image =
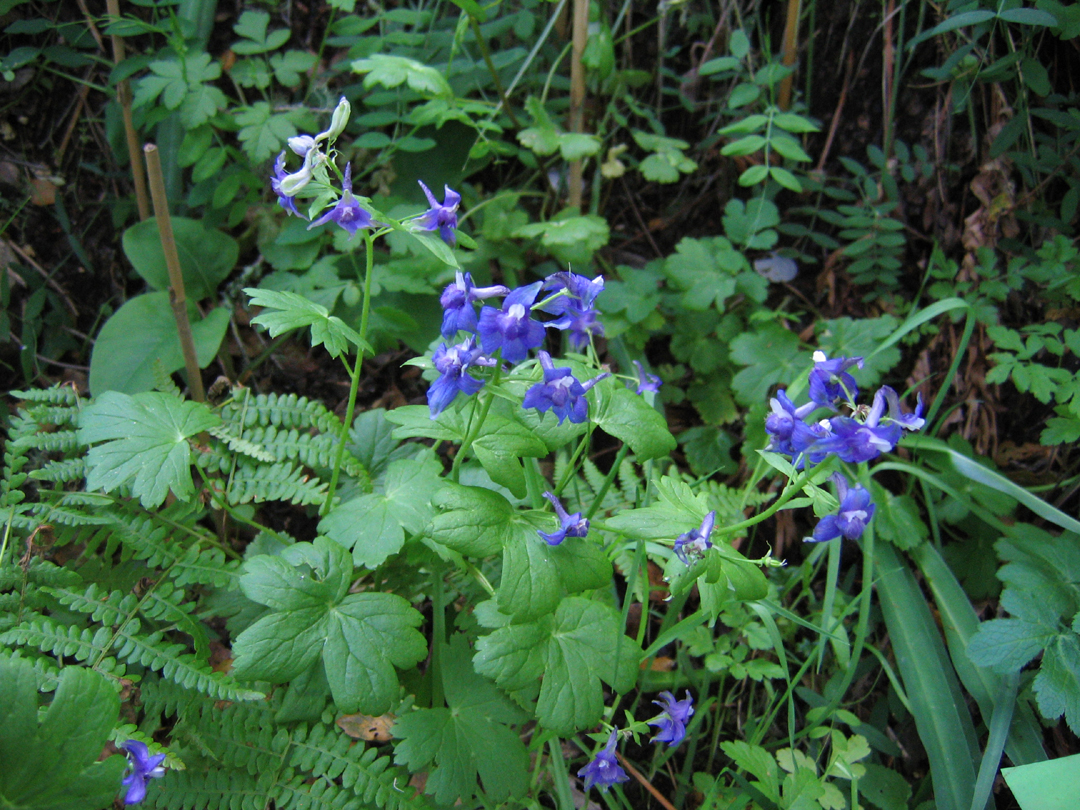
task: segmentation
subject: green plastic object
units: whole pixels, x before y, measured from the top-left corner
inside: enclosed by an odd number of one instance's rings
[[[1002,773],[1018,804],[1024,810],[1076,810],[1080,796],[1080,754],[1014,767],[1003,768]]]

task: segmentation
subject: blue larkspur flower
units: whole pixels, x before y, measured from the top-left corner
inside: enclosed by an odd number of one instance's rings
[[[766,417],[765,428],[770,437],[770,450],[789,455],[795,455],[792,439],[799,424],[805,425],[804,420],[806,416],[818,407],[817,403],[811,402],[797,408],[787,395],[785,390],[780,389],[775,398],[770,399],[771,413]]]
[[[652,702],[662,707],[664,711],[655,718],[648,721],[648,725],[657,726],[660,730],[651,742],[667,742],[670,748],[676,746],[684,739],[686,732],[686,724],[694,713],[692,696],[686,690],[684,700],[678,702],[670,691],[664,691],[659,694],[660,700]]]
[[[477,314],[472,302],[496,296],[505,296],[511,291],[503,285],[495,285],[487,287],[475,287],[470,273],[457,271],[455,275],[455,281],[445,287],[439,300],[444,311],[441,332],[443,338],[450,339],[459,331],[475,332],[478,324]]]
[[[809,373],[809,396],[812,402],[822,406],[833,407],[838,400],[846,399],[853,402],[858,395],[858,388],[854,378],[846,371],[853,366],[863,368],[863,357],[840,357],[829,360],[823,352],[815,351],[813,357],[815,362],[813,370]]]
[[[594,301],[604,288],[604,280],[601,275],[591,280],[569,271],[554,273],[545,279],[544,290],[551,293],[567,292],[540,305],[541,310],[560,317],[544,325],[548,327],[568,331],[568,343],[572,350],[580,352],[589,344],[590,336],[602,337],[604,333],[603,325],[599,321]]]
[[[146,784],[148,779],[162,777],[166,773],[161,764],[165,759],[165,754],[150,756],[148,748],[145,744],[137,740],[128,740],[120,745],[128,754],[131,772],[123,778],[121,784],[128,789],[124,799],[125,804],[135,804],[140,802],[145,798],[147,790]]]
[[[546,541],[548,545],[555,546],[561,544],[566,537],[586,537],[588,533],[590,524],[588,519],[583,518],[581,512],[569,514],[555,495],[549,491],[542,494],[553,506],[560,525],[559,529],[552,533],[546,533],[538,530],[537,534]]]
[[[842,536],[850,540],[856,540],[861,536],[867,524],[874,514],[875,508],[869,492],[861,485],[851,486],[843,474],[835,473],[831,477],[837,487],[837,495],[839,503],[837,514],[823,517],[814,529],[812,538],[807,538],[811,542],[823,542]]]
[[[352,191],[351,164],[347,164],[344,173],[342,194],[338,201],[330,210],[314,221],[308,226],[309,230],[313,228],[332,221],[353,235],[360,229],[371,227],[375,224],[370,213],[363,208],[355,198]]]
[[[475,340],[471,337],[462,343],[449,347],[444,343],[433,354],[433,364],[440,373],[440,377],[435,380],[428,390],[427,396],[431,418],[435,419],[456,397],[460,392],[468,396],[477,393],[483,386],[485,381],[476,379],[466,372],[473,366],[493,366],[496,362],[489,358],[482,357],[482,350],[475,345]]]
[[[542,413],[552,410],[558,418],[560,424],[567,418],[573,423],[583,423],[587,417],[588,403],[586,397],[587,390],[610,374],[604,373],[583,383],[573,376],[571,369],[555,367],[549,354],[541,349],[538,356],[543,371],[544,381],[529,388],[523,400],[524,409],[536,408]]]
[[[281,183],[290,176],[285,170],[285,162],[286,154],[283,150],[278,156],[274,163],[273,174],[271,177],[271,186],[278,198],[279,205],[290,214],[304,218],[297,209],[294,196],[283,193]]]
[[[662,384],[661,380],[658,376],[645,371],[642,365],[639,361],[635,360],[632,363],[636,370],[638,382],[636,393],[640,395],[646,392],[658,393],[659,389]],[[631,382],[628,387],[632,386]]]
[[[490,355],[501,348],[501,358],[511,363],[518,363],[526,358],[530,349],[539,347],[544,341],[544,326],[530,317],[532,304],[543,282],[539,281],[516,289],[506,296],[500,309],[484,305],[479,318],[477,328],[484,351]]]
[[[602,790],[606,790],[611,785],[628,781],[629,777],[618,763],[615,754],[618,735],[617,729],[613,729],[605,746],[589,763],[577,772],[578,776],[585,779],[585,792],[593,786],[597,786]]]
[[[676,539],[673,550],[676,556],[686,565],[690,565],[691,561],[687,551],[693,551],[696,556],[703,555],[706,550],[712,547],[710,536],[715,524],[716,513],[714,509],[707,514],[698,528],[682,534]]]
[[[421,231],[438,231],[443,241],[450,245],[456,244],[457,210],[461,201],[460,194],[444,185],[444,201],[440,205],[429,188],[422,181],[418,181],[430,205],[429,209],[416,220],[417,226]]]

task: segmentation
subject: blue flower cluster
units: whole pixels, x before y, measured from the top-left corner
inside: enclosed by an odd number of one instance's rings
[[[782,389],[770,401],[771,411],[766,420],[766,430],[770,437],[770,450],[790,457],[797,468],[819,464],[832,454],[847,463],[867,462],[894,448],[906,430],[919,430],[924,424],[922,398],[918,398],[914,413],[903,412],[898,394],[890,386],[883,386],[875,393],[871,407],[857,406],[858,386],[848,369],[863,366],[862,357],[828,359],[822,352],[814,352],[814,366],[809,375],[809,402],[797,407]],[[837,473],[832,478],[838,489],[839,510],[837,514],[824,517],[815,528],[811,542],[822,542],[842,536],[852,540],[859,538],[874,511],[869,492],[860,485],[852,486],[842,474]],[[815,422],[806,421],[811,413],[823,407],[834,412],[842,402],[852,410],[853,416],[838,415]]]
[[[850,464],[872,460],[882,453],[891,451],[900,439],[904,430],[919,430],[925,422],[922,417],[923,403],[919,397],[915,413],[903,413],[896,390],[884,385],[875,394],[872,406],[867,411],[855,406],[858,389],[854,379],[846,372],[849,367],[862,365],[862,358],[838,358],[830,361],[820,352],[815,352],[815,366],[809,376],[811,401],[797,408],[782,389],[770,400],[771,412],[766,419],[766,429],[771,439],[770,450],[789,456],[800,469],[805,463],[818,464],[831,454]],[[851,406],[856,416],[837,416],[808,424],[805,417],[821,407],[835,411],[841,400]]]
[[[500,360],[515,364],[525,361],[536,348],[544,380],[528,388],[522,406],[544,413],[551,410],[561,423],[568,418],[571,423],[584,423],[588,413],[587,393],[595,384],[609,375],[605,373],[584,382],[577,380],[569,367],[557,367],[550,354],[541,349],[548,327],[568,331],[570,345],[583,350],[593,336],[603,336],[594,300],[603,289],[603,277],[589,279],[571,272],[561,272],[513,290],[501,285],[477,287],[468,272],[457,272],[454,281],[445,288],[440,298],[443,311],[441,334],[448,341],[462,332],[469,333],[464,341],[455,345],[442,344],[435,352],[433,362],[440,375],[427,392],[431,419],[436,418],[461,392],[467,396],[478,392],[485,382],[466,373],[470,367],[497,365],[496,352]],[[503,297],[501,306],[483,305],[478,314],[475,302]],[[538,311],[556,315],[557,319],[541,322],[533,316]]]
[[[288,150],[283,150],[276,159],[271,177],[271,188],[277,196],[279,205],[289,214],[306,219],[296,205],[297,195],[307,189],[309,194],[314,189],[316,197],[326,193],[338,193],[338,198],[335,204],[310,223],[308,230],[330,222],[337,224],[352,236],[359,230],[381,226],[353,195],[351,165],[346,163],[340,193],[330,184],[328,169],[334,156],[333,143],[344,130],[351,112],[351,105],[345,98],[341,98],[333,113],[330,128],[313,136],[304,134],[287,139]],[[418,181],[430,205],[427,210],[407,223],[407,227],[418,232],[438,232],[445,242],[453,246],[456,242],[457,210],[461,201],[460,194],[446,186],[442,203],[438,202],[432,192],[422,181]],[[300,168],[292,172],[285,170],[288,151],[302,158],[303,162]]]
[[[677,701],[671,691],[660,692],[660,700],[652,702],[656,705],[661,706],[663,710],[658,716],[648,721],[648,725],[659,727],[659,732],[651,740],[655,743],[668,743],[669,747],[677,746],[686,736],[686,724],[694,713],[692,696],[686,691],[684,700]],[[614,784],[628,781],[629,777],[617,761],[615,750],[618,739],[618,729],[612,729],[605,745],[588,764],[578,771],[577,775],[585,780],[585,791],[596,785],[603,791]]]

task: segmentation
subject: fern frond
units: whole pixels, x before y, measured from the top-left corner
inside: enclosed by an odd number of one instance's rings
[[[38,450],[43,452],[64,453],[73,453],[83,446],[78,439],[76,431],[72,430],[60,430],[52,432],[36,432],[32,434],[22,436],[12,442],[13,446],[21,450]]]
[[[275,807],[279,810],[361,810],[366,806],[352,794],[333,783],[323,779],[311,783],[303,776],[297,776],[286,782],[279,782],[275,787],[274,793]]]
[[[191,637],[197,657],[205,659],[209,657],[209,642],[203,625],[194,618],[195,603],[185,600],[186,595],[184,589],[174,586],[171,582],[165,581],[146,593],[142,598],[141,611],[144,616],[172,626]]]
[[[274,779],[260,778],[241,773],[212,770],[203,771],[193,768],[185,771],[169,773],[166,780],[161,780],[160,790],[153,784],[148,791],[146,800],[149,806],[163,810],[267,810],[272,797],[268,789],[274,787]]]
[[[299,465],[288,463],[252,466],[242,462],[237,468],[229,486],[227,496],[230,503],[235,504],[269,501],[285,501],[300,505],[320,504],[324,501],[328,484],[308,476]]]
[[[201,704],[213,705],[214,700],[200,693],[188,689],[171,680],[162,677],[156,673],[146,673],[140,688],[140,694],[143,710],[147,718],[156,718],[173,715],[178,716],[182,714],[193,716],[197,711],[197,707]],[[245,703],[236,705],[250,705]]]
[[[605,476],[593,462],[589,458],[584,458],[582,462],[582,470],[584,477],[592,491],[593,494],[599,492],[603,485]]]
[[[413,792],[408,786],[408,775],[393,766],[391,757],[379,756],[377,748],[361,746],[335,728],[317,724],[309,730],[302,725],[292,732],[289,765],[317,776],[340,779],[343,785],[351,790],[364,806],[376,805],[384,810],[408,810],[425,806],[425,801],[410,798]]]
[[[61,406],[75,406],[79,401],[79,394],[72,386],[55,386],[50,388],[38,389],[14,390],[9,393],[12,398],[26,402],[44,403]]]
[[[231,401],[222,407],[221,416],[227,423],[238,424],[242,417],[244,428],[273,426],[291,429],[307,430],[313,428],[323,433],[339,433],[341,426],[340,420],[321,403],[296,395],[260,394],[248,397],[243,401]]]
[[[132,619],[116,630],[112,642],[119,657],[154,670],[188,688],[197,690],[209,696],[224,700],[260,700],[266,697],[263,693],[241,687],[233,678],[213,670],[193,654],[186,652],[184,645],[167,643],[161,631],[146,635],[139,634],[141,626],[137,619]]]
[[[269,463],[279,460],[277,456],[259,446],[257,439],[251,440],[235,435],[224,425],[220,425],[207,431],[213,436],[225,442],[230,450],[248,456],[257,460]]]
[[[271,461],[282,461],[294,459],[311,468],[328,468],[332,466],[337,446],[337,436],[329,433],[316,434],[302,433],[295,429],[280,429],[274,426],[252,428],[244,434],[251,442],[263,446],[272,456]],[[343,458],[342,469],[349,476],[368,478],[367,470],[356,458],[346,454]]]
[[[41,468],[31,471],[28,476],[32,479],[64,484],[81,481],[86,477],[87,469],[84,457],[59,460],[51,460],[45,463]]]
[[[222,766],[256,775],[263,773],[276,773],[282,769],[289,744],[288,734],[275,726],[272,712],[264,702],[251,703],[237,703],[220,710],[212,703],[199,704],[197,716],[186,715],[185,719],[194,722],[194,732],[205,746],[209,754]]]
[[[107,654],[112,643],[112,635],[108,627],[100,627],[95,630],[61,624],[50,618],[39,615],[32,620],[26,621],[0,635],[0,644],[12,646],[30,646],[53,655],[70,657],[80,661],[95,660],[94,669],[115,678],[124,677],[125,667]]]
[[[628,505],[633,506],[637,506],[640,495],[640,480],[636,469],[632,461],[628,458],[624,458],[618,470],[618,479],[624,502]]]
[[[138,513],[138,507],[130,506],[126,509],[113,510],[115,536],[129,553],[136,559],[144,561],[150,566],[168,570],[171,577],[177,585],[203,584],[227,588],[236,578],[238,565],[235,561],[226,561],[223,551],[216,548],[200,548],[198,540],[192,542],[190,535],[174,536],[172,527],[163,523],[168,516],[168,512],[157,514]]]
[[[76,591],[71,589],[47,587],[43,589],[61,603],[73,610],[89,615],[92,620],[103,625],[115,625],[125,620],[135,612],[139,601],[138,597],[133,594],[124,594],[119,591],[107,591],[93,582],[85,591]]]

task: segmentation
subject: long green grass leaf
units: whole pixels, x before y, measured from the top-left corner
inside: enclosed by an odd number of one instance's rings
[[[880,574],[878,585],[879,600],[919,734],[929,760],[937,810],[969,810],[976,777],[975,762],[978,756],[978,747],[973,724],[941,638],[924,597],[907,565],[894,548],[883,543],[875,551]]]
[[[967,654],[967,645],[978,628],[979,622],[970,601],[953,573],[935,547],[929,544],[923,544],[911,552],[913,559],[919,567],[933,596],[938,609],[951,659],[962,684],[977,702],[984,718],[995,716],[995,698],[1002,688],[1003,677],[988,668],[975,666]],[[1041,727],[1026,705],[1020,705],[1014,715],[1005,751],[1014,765],[1019,765],[1045,760],[1046,755],[1041,742]]]

